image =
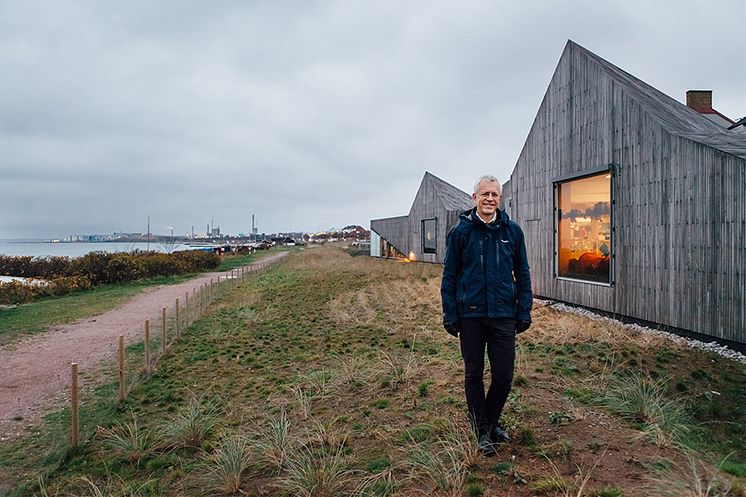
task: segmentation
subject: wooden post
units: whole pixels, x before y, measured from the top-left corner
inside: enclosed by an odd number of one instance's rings
[[[145,372],[148,373],[150,372],[150,321],[146,319],[145,324],[145,337],[144,358],[144,362]]]
[[[79,401],[78,390],[78,363],[71,363],[71,446],[74,448],[78,447],[79,443],[79,416],[78,405]]]
[[[189,327],[189,292],[186,292],[185,295],[185,328],[184,326],[185,330]]]
[[[126,380],[125,365],[124,360],[125,356],[124,351],[124,335],[120,334],[119,337],[118,351],[119,377],[119,390],[118,399],[120,403],[124,402],[126,395],[126,386],[125,384]]]
[[[162,354],[165,354],[167,347],[167,308],[163,306],[162,311]]]
[[[176,298],[175,303],[175,339],[178,339],[179,335],[179,298]]]
[[[193,311],[192,316],[193,321],[197,319],[198,319],[198,310],[196,296],[196,290],[194,287],[192,290],[192,307]]]

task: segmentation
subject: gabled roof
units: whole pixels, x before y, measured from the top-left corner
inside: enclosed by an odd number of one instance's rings
[[[743,136],[728,130],[721,126],[711,121],[699,113],[619,68],[579,45],[569,39],[563,53],[560,64],[565,57],[574,51],[582,55],[597,65],[617,83],[648,112],[659,120],[663,126],[673,134],[687,138],[739,157],[746,158],[746,141]]]
[[[452,211],[464,211],[469,209],[473,206],[471,196],[459,189],[430,173],[426,172],[422,183],[431,182],[439,198],[447,210]]]

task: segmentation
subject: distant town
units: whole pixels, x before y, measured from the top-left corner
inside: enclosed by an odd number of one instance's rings
[[[54,243],[107,242],[132,243],[145,242],[167,244],[203,245],[210,244],[244,244],[270,242],[274,244],[295,245],[344,241],[352,242],[356,245],[370,240],[370,231],[359,225],[349,225],[339,229],[334,228],[314,233],[301,232],[255,233],[224,234],[219,227],[210,227],[204,232],[194,232],[184,235],[144,233],[138,232],[115,232],[111,234],[74,234],[62,239],[49,240]]]

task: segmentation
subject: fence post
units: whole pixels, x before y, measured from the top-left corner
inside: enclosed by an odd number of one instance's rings
[[[177,340],[179,336],[179,298],[176,298],[175,303],[175,340]]]
[[[78,447],[79,443],[79,419],[78,404],[79,400],[78,395],[78,363],[71,363],[71,446],[74,448]]]
[[[162,354],[166,354],[167,344],[167,308],[163,306],[162,311]]]
[[[145,324],[145,342],[144,353],[144,365],[146,374],[150,374],[150,321],[146,319]]]
[[[119,390],[118,399],[120,403],[124,402],[126,395],[126,385],[125,387],[126,377],[124,359],[125,358],[124,349],[124,335],[120,333],[119,337],[118,352],[119,376]]]
[[[196,290],[194,287],[192,290],[192,307],[193,311],[192,316],[193,321],[197,320],[199,316],[198,315],[198,311],[196,295]]]
[[[186,332],[189,326],[189,293],[188,290],[185,294],[185,312],[184,310],[185,316],[185,324],[184,328]]]

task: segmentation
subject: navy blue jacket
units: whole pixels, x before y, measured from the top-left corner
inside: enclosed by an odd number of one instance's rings
[[[449,233],[441,289],[444,322],[454,322],[462,318],[508,318],[531,321],[532,295],[530,277],[523,232],[516,222],[510,220],[504,211],[500,210],[494,223],[486,224],[477,216],[475,208],[461,214],[457,225]]]

